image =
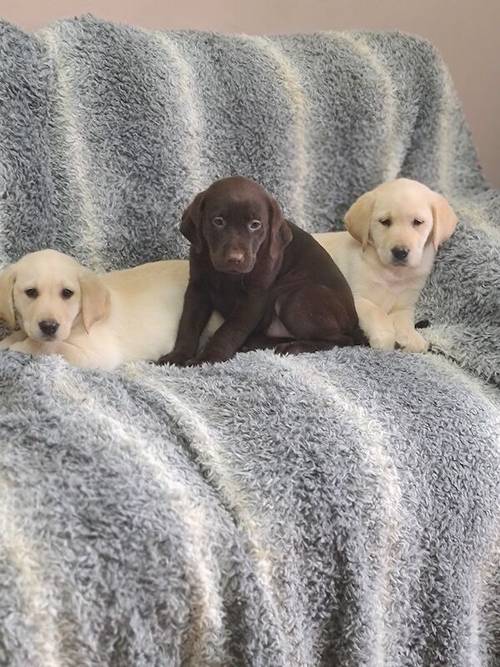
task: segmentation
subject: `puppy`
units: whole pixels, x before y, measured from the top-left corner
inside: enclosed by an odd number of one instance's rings
[[[387,350],[394,349],[396,343],[407,351],[422,352],[428,350],[428,342],[414,329],[414,313],[417,300],[431,270],[437,250],[454,232],[457,222],[456,215],[445,198],[419,182],[402,178],[383,184],[361,196],[350,208],[345,217],[347,232],[317,234],[316,238],[331,255],[348,281],[353,293],[361,327],[367,336],[372,347]]]
[[[178,365],[196,365],[206,362],[221,362],[230,358],[246,344],[246,348],[275,347],[277,352],[292,354],[327,349],[337,345],[353,345],[363,341],[351,292],[346,280],[325,251],[311,236],[285,220],[276,201],[257,183],[243,177],[232,177],[218,181],[197,196],[184,213],[180,230],[191,243],[190,260],[190,276],[177,338],[173,352],[159,359],[159,363],[172,363]],[[202,351],[195,357],[201,333],[214,309],[226,319]]]
[[[122,363],[135,360],[155,360],[173,348],[188,278],[188,262],[178,261],[154,262],[123,271],[117,271],[97,276],[84,268],[70,257],[53,250],[42,250],[25,256],[0,274],[0,316],[12,330],[18,325],[18,330],[0,342],[0,347],[34,355],[45,354],[60,354],[69,362],[78,366],[112,370]]]

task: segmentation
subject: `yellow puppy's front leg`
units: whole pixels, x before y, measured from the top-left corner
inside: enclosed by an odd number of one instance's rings
[[[414,308],[398,310],[392,313],[392,318],[396,335],[396,341],[402,346],[404,350],[411,352],[426,352],[429,348],[429,344],[425,339],[414,327]]]
[[[26,339],[16,342],[9,346],[9,350],[20,352],[34,356],[41,354],[41,345],[33,341],[29,338],[24,338]]]
[[[42,342],[38,343],[27,338],[25,340],[15,343],[9,347],[10,350],[20,352],[34,356],[47,355],[60,355],[69,363],[76,366],[85,367],[89,365],[89,360],[86,354],[76,347],[64,342],[52,342],[48,343]]]
[[[72,365],[84,368],[93,366],[90,357],[82,350],[74,345],[73,345],[64,342],[59,344],[57,353],[63,356],[66,361]]]
[[[394,350],[396,339],[394,325],[392,320],[383,310],[367,299],[362,297],[356,297],[355,303],[360,325],[368,339],[371,347],[382,350]]]
[[[12,345],[25,339],[26,339],[26,335],[22,330],[18,330],[7,336],[2,340],[0,342],[0,350],[10,349]]]

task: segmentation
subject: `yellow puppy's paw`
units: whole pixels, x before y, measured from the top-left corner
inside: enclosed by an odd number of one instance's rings
[[[21,352],[25,354],[34,355],[35,353],[32,347],[28,341],[21,341],[13,343],[9,346],[9,350],[17,352]]]
[[[26,340],[26,335],[19,331],[17,331],[7,336],[0,341],[0,350],[13,349],[14,344]]]
[[[389,331],[390,332],[380,332],[375,335],[369,337],[370,346],[375,349],[384,350],[386,351],[395,349],[396,340],[393,332]]]
[[[427,352],[429,348],[429,343],[421,334],[414,330],[403,334],[399,334],[397,338],[398,342],[405,351],[409,352],[413,352],[420,353]]]

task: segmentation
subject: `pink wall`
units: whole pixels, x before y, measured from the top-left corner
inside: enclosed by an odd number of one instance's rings
[[[179,28],[207,29],[229,32],[264,33],[304,32],[318,30],[372,29],[376,30],[399,29],[428,37],[441,51],[450,68],[462,100],[486,176],[495,185],[500,187],[500,0],[345,0],[170,0],[92,0],[0,0],[0,15],[26,29],[33,30],[55,19],[89,12],[106,19],[160,29]]]

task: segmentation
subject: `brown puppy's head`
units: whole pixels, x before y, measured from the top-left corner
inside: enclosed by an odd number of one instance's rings
[[[292,234],[289,226],[284,219],[278,204],[264,188],[249,179],[237,176],[218,180],[202,193],[198,194],[183,215],[180,229],[184,236],[191,242],[195,253],[201,253],[203,249],[207,248],[214,270],[230,274],[247,274],[253,270],[259,257],[265,254],[267,258],[274,262],[279,258],[283,250],[291,240]]]

